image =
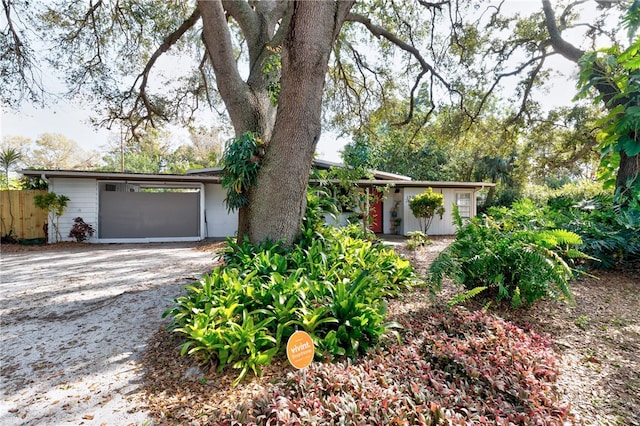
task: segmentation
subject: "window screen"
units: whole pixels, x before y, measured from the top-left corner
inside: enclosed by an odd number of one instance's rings
[[[471,193],[466,192],[464,193],[456,193],[456,204],[458,208],[460,216],[463,218],[471,218]]]

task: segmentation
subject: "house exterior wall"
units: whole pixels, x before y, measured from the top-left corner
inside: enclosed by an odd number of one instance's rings
[[[238,222],[238,216],[237,212],[228,213],[225,202],[226,194],[226,190],[219,184],[205,184],[205,203],[206,237],[220,238],[228,236],[233,236],[237,234]]]
[[[58,220],[58,224],[61,241],[74,241],[74,239],[68,236],[73,224],[73,219],[81,216],[84,222],[92,226],[97,232],[98,222],[98,189],[96,179],[56,178],[49,181],[49,191],[59,195],[65,195],[70,199],[64,213]],[[49,223],[48,232],[48,239],[50,243],[56,241],[54,227]],[[97,238],[97,233],[87,241],[90,242],[96,242]]]
[[[397,233],[401,233],[402,227],[402,220],[400,223],[400,227],[394,228],[392,221],[398,218],[403,219],[403,204],[402,206],[403,189],[398,188],[396,193],[396,188],[390,188],[382,193],[383,199],[383,209],[384,213],[383,220],[383,233],[388,234],[392,234],[394,229]],[[394,209],[397,215],[398,216],[393,216]]]
[[[98,239],[99,231],[99,184],[96,179],[66,178],[50,178],[49,191],[70,197],[65,213],[59,218],[59,230],[62,241],[72,241],[73,238],[68,237],[75,217],[82,217],[84,221],[96,229],[96,233],[87,242],[136,242],[127,240],[110,241]],[[202,238],[220,238],[237,235],[238,219],[237,212],[227,212],[225,201],[226,193],[220,184],[202,184],[200,194]],[[383,192],[383,232],[390,234],[394,228],[392,211],[394,207],[401,222],[396,232],[403,235],[420,229],[418,220],[413,215],[409,206],[409,199],[424,192],[427,187],[405,187],[396,189],[392,187]],[[470,217],[476,216],[476,203],[475,190],[471,188],[434,188],[433,190],[444,195],[445,212],[442,219],[435,217],[428,231],[429,235],[454,235],[456,231],[452,215],[452,204],[456,203],[456,194],[465,193],[470,194]],[[341,214],[336,220],[326,220],[331,225],[342,226],[347,223],[346,217],[352,213]],[[55,241],[54,227],[49,225],[49,242]]]
[[[453,218],[453,210],[452,205],[456,203],[456,194],[461,193],[469,193],[471,202],[470,209],[471,217],[475,216],[476,212],[475,192],[473,189],[453,188],[433,188],[434,192],[443,194],[444,198],[444,207],[445,211],[441,219],[437,214],[426,233],[430,235],[452,235],[456,233],[456,229]],[[419,220],[413,214],[409,206],[409,201],[412,197],[420,194],[424,192],[427,188],[403,188],[402,193],[403,223],[401,226],[401,233],[406,236],[408,232],[420,230]]]

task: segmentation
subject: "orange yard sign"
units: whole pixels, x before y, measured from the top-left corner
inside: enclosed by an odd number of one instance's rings
[[[309,366],[313,359],[315,350],[313,342],[309,334],[303,331],[296,331],[289,339],[287,345],[287,356],[290,363],[297,369],[302,369]]]

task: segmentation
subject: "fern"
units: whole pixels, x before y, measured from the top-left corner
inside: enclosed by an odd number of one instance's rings
[[[573,259],[588,257],[575,247],[583,242],[580,237],[574,233],[559,229],[539,229],[531,223],[543,223],[545,220],[531,220],[534,214],[529,206],[523,204],[515,214],[503,209],[497,211],[503,219],[497,220],[490,216],[475,218],[465,225],[458,229],[456,241],[445,250],[432,264],[429,277],[436,288],[440,290],[444,277],[449,277],[457,284],[463,285],[468,291],[459,295],[459,300],[454,298],[452,304],[467,300],[482,290],[475,290],[482,287],[496,289],[497,300],[510,300],[512,307],[530,306],[538,299],[549,297],[562,297],[572,302],[574,300],[568,285],[574,274]],[[526,223],[517,225],[522,218]],[[509,220],[508,227],[502,220]]]
[[[441,290],[443,281],[445,277],[449,277],[457,284],[463,284],[465,280],[465,276],[457,260],[457,257],[452,254],[450,249],[448,248],[439,254],[435,260],[433,261],[427,274],[427,281],[433,284],[431,288],[437,291]]]
[[[447,302],[447,306],[451,308],[457,304],[464,303],[473,298],[488,288],[488,287],[484,286],[480,286],[472,289],[459,294],[454,297]]]

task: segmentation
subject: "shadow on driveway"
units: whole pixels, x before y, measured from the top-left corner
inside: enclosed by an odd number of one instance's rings
[[[214,262],[212,253],[194,249],[195,243],[155,243],[151,244],[96,245],[33,252],[3,253],[0,292],[0,425],[56,424],[115,425],[141,424],[147,420],[135,397],[142,376],[138,360],[149,336],[166,323],[160,316],[171,304],[171,300],[182,293],[184,286],[211,270]]]

